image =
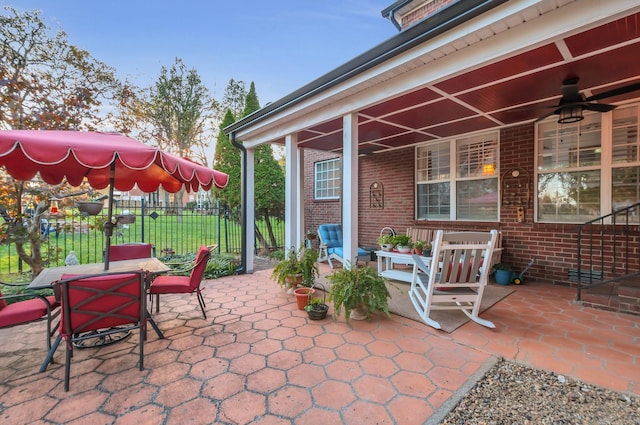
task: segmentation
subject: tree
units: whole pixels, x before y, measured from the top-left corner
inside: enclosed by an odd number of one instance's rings
[[[272,217],[280,217],[284,208],[285,180],[283,169],[274,158],[272,148],[270,144],[262,144],[256,148],[254,157],[255,165],[255,207],[256,218],[265,220],[268,232],[269,243],[261,233],[257,226],[255,230],[257,239],[264,250],[268,250],[270,246],[276,249],[277,245],[271,222]],[[246,97],[245,106],[243,116],[247,116],[260,108],[254,82],[252,82]]]
[[[218,189],[214,189],[215,196],[224,204],[231,208],[236,208],[240,206],[241,202],[241,152],[237,147],[233,146],[228,136],[224,133],[223,129],[235,122],[235,118],[231,110],[227,109],[226,113],[221,123],[217,138],[214,159],[215,168],[219,171],[223,172],[229,175],[229,182],[224,190]]]
[[[113,69],[91,57],[89,53],[69,43],[65,32],[60,30],[54,33],[42,20],[39,11],[18,12],[13,8],[6,6],[0,20],[0,128],[7,129],[77,129],[92,130],[105,117],[100,117],[100,110],[103,103],[112,99],[112,95],[119,83]],[[0,184],[3,202],[2,214],[5,221],[0,231],[2,243],[14,243],[18,254],[23,261],[31,267],[35,276],[44,268],[42,248],[41,220],[49,208],[52,196],[63,197],[67,187],[50,187],[31,182],[20,182],[4,176]],[[35,208],[28,215],[23,209],[26,193]]]
[[[230,80],[225,90],[222,100],[216,104],[216,123],[221,123],[224,119],[227,110],[230,110],[234,117],[238,117],[242,116],[245,106],[245,100],[247,93],[244,82],[231,79]],[[220,128],[225,128],[221,126]]]
[[[195,69],[188,70],[180,58],[176,58],[174,65],[169,69],[162,67],[160,75],[155,85],[149,92],[149,98],[146,104],[146,114],[152,126],[152,135],[158,146],[183,157],[192,158],[202,163],[207,164],[205,152],[206,140],[210,140],[212,122],[215,104],[207,89],[203,84],[199,75]],[[175,195],[174,208],[178,214],[182,209],[183,189]]]

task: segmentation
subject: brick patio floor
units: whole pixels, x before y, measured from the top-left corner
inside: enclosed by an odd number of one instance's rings
[[[208,319],[203,319],[194,296],[163,296],[160,313],[153,315],[167,338],[160,341],[152,330],[145,345],[145,371],[137,369],[137,335],[124,342],[96,349],[76,349],[72,358],[70,392],[63,392],[64,346],[60,347],[46,373],[37,372],[44,357],[44,322],[0,330],[0,424],[25,424],[329,424],[412,424],[437,423],[473,383],[501,357],[619,391],[640,395],[640,322],[637,317],[580,307],[571,302],[576,292],[572,289],[527,282],[481,315],[497,324],[494,331],[469,322],[449,335],[400,316],[375,316],[371,321],[345,323],[343,317],[334,318],[332,308],[324,321],[309,321],[304,311],[297,310],[295,300],[269,280],[270,269],[249,275],[235,276],[204,282]]]

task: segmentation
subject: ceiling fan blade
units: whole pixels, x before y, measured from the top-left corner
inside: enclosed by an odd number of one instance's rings
[[[616,105],[601,104],[591,103],[587,103],[584,105],[584,109],[593,111],[602,112],[608,112],[612,110],[618,106]]]
[[[548,117],[557,113],[557,109],[554,109],[554,110],[543,115],[535,120],[535,122],[539,122],[547,118]]]
[[[592,96],[586,99],[588,101],[592,101],[620,95],[635,91],[640,90],[640,83],[634,83],[614,89]]]

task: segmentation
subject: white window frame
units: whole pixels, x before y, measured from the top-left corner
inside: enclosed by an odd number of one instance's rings
[[[314,164],[314,200],[333,200],[340,199],[341,191],[342,171],[341,158],[336,158],[332,159],[319,161]]]
[[[500,131],[494,130],[460,137],[429,142],[416,146],[415,151],[415,186],[415,206],[414,219],[419,220],[500,222],[500,177],[499,159]],[[462,195],[460,191],[465,183],[484,182],[494,186],[495,192],[495,211],[493,215],[462,216],[459,212],[459,199]],[[424,207],[420,202],[419,190],[420,186],[430,184],[444,184],[449,186],[449,216],[421,214],[420,210]],[[428,166],[423,164],[425,160],[421,155],[424,149],[440,145],[444,147],[448,144],[449,165],[437,167],[443,171],[440,175],[429,179]],[[470,153],[465,158],[471,161],[473,166],[462,164],[461,157],[464,152]],[[474,145],[478,148],[464,151],[462,147]],[[467,175],[461,175],[461,171],[466,169]],[[482,167],[481,173],[478,167]],[[444,172],[448,169],[448,173]]]
[[[534,184],[535,190],[534,201],[534,216],[535,222],[544,223],[579,224],[598,217],[603,216],[611,213],[613,208],[613,194],[616,189],[613,185],[613,169],[625,167],[640,167],[640,158],[624,162],[618,162],[614,163],[613,150],[614,113],[624,112],[631,108],[636,108],[635,112],[638,118],[638,125],[640,129],[640,104],[632,104],[617,107],[614,111],[605,113],[585,112],[585,118],[591,115],[600,114],[600,163],[595,165],[588,165],[544,170],[540,163],[542,156],[540,152],[540,126],[547,125],[558,118],[553,117],[536,124],[535,129],[535,155]],[[597,214],[577,216],[575,220],[556,220],[540,218],[540,195],[539,188],[540,175],[574,171],[598,171],[600,180],[600,206]],[[637,140],[637,149],[640,150],[640,135]],[[568,125],[580,125],[581,121],[577,123]]]

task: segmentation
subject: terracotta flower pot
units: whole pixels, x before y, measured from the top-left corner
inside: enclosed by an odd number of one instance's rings
[[[299,310],[304,310],[305,306],[308,304],[310,299],[315,292],[315,289],[306,287],[302,287],[300,288],[296,288],[293,292],[296,297],[297,305]]]

